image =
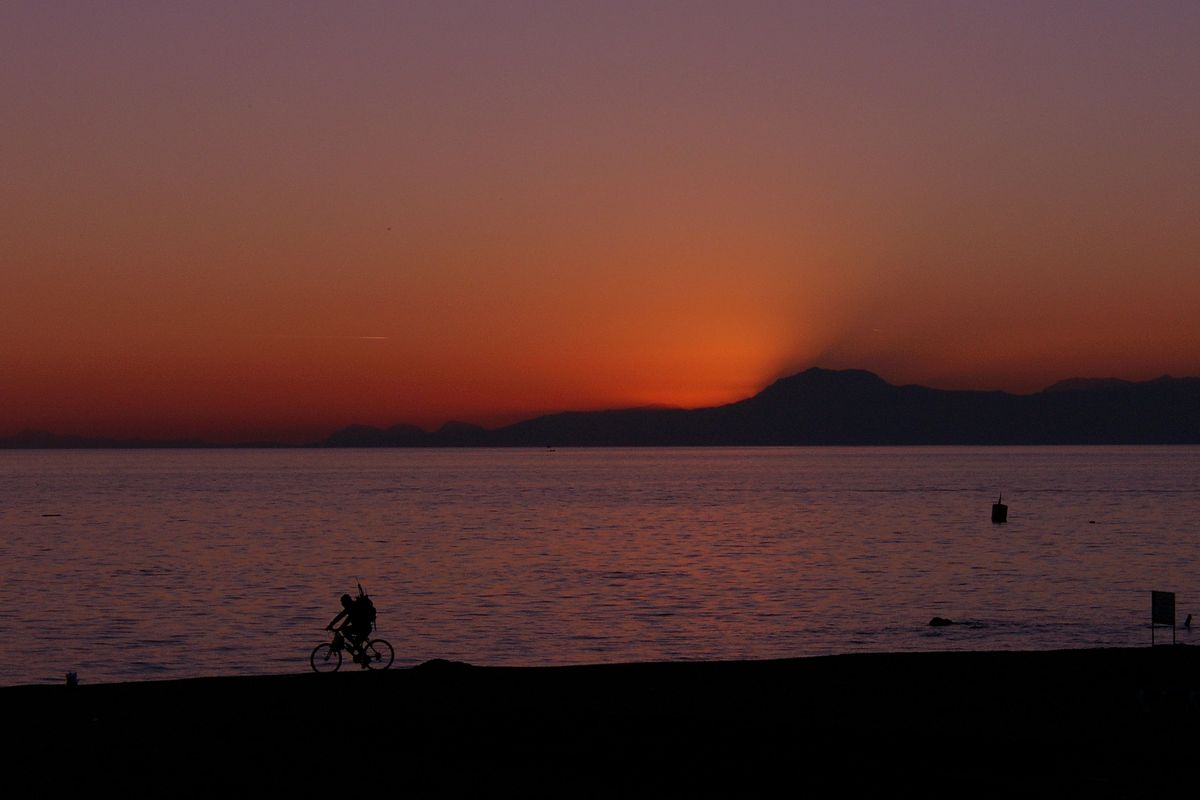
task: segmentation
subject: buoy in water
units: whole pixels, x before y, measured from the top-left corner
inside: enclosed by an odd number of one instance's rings
[[[991,520],[994,523],[1007,523],[1007,518],[1008,506],[1002,503],[1002,493],[997,502],[992,505]]]

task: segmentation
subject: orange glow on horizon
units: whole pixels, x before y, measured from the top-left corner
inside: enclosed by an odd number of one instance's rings
[[[562,12],[480,6],[322,9],[283,15],[252,7],[99,8],[31,4],[0,15],[0,93],[6,106],[0,236],[5,312],[0,318],[0,436],[27,428],[95,435],[310,441],[350,423],[438,426],[450,418],[493,426],[545,412],[649,405],[704,406],[745,398],[782,374],[812,366],[871,369],[893,383],[1032,392],[1064,377],[1200,375],[1200,225],[1200,107],[1195,103],[1200,7],[1022,8],[984,4],[897,9],[832,5],[644,10],[599,4]]]

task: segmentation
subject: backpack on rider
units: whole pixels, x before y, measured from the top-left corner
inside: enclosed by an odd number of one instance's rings
[[[377,617],[377,611],[372,600],[363,590],[361,584],[358,583],[359,595],[355,600],[355,614],[362,624],[365,631],[369,632],[374,629]]]

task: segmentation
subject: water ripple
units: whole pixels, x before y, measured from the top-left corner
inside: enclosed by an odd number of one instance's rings
[[[362,580],[380,607],[380,634],[394,641],[400,666],[444,656],[483,664],[561,664],[677,658],[764,658],[860,651],[939,649],[1038,649],[1146,644],[1149,590],[1178,591],[1181,615],[1200,608],[1200,538],[1193,533],[1200,508],[1200,448],[863,448],[727,450],[560,450],[553,461],[526,451],[276,451],[0,452],[5,504],[0,509],[0,636],[29,645],[0,652],[4,683],[55,681],[76,670],[85,681],[302,671],[343,593]],[[1007,526],[990,525],[989,505],[1002,490],[1011,512]],[[962,624],[930,629],[933,615]]]

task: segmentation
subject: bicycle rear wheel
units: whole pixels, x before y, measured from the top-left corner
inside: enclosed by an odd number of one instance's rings
[[[391,645],[386,640],[375,639],[367,642],[363,650],[366,657],[365,665],[368,669],[383,670],[390,667],[394,659],[394,651]]]
[[[310,664],[313,670],[318,673],[335,672],[339,670],[342,662],[342,654],[340,650],[335,650],[330,643],[322,643],[313,649],[310,659]]]

